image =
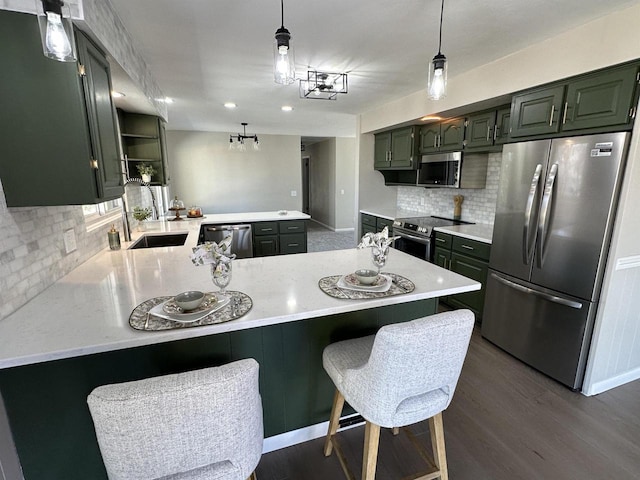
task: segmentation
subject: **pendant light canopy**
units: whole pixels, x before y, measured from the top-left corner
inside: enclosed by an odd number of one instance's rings
[[[276,83],[286,85],[293,83],[295,80],[295,63],[293,49],[290,45],[291,34],[284,26],[284,13],[283,0],[281,0],[281,27],[275,32],[274,55],[274,78]]]
[[[428,89],[428,97],[433,100],[438,100],[444,98],[446,95],[447,77],[447,58],[441,53],[442,33],[443,12],[444,6],[444,0],[442,0],[441,7],[440,25],[439,34],[439,42],[438,53],[434,56],[429,68]]]
[[[46,57],[59,61],[66,62],[76,62],[76,57],[75,44],[69,7],[61,0],[35,0],[38,20],[43,48],[43,52]]]

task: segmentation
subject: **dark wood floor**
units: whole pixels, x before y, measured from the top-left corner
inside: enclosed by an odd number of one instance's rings
[[[450,480],[575,480],[605,479],[626,480],[640,480],[640,380],[592,397],[587,397],[573,392],[514,359],[485,340],[475,331],[453,401],[443,415]],[[322,453],[323,438],[263,455],[257,470],[259,480],[331,480],[344,478],[336,456],[325,458]],[[389,430],[382,431],[376,480],[398,479],[425,469],[424,465],[404,433],[394,438]],[[360,475],[363,435],[363,426],[342,433],[341,442],[352,469]],[[426,421],[412,428],[429,450],[429,436]]]

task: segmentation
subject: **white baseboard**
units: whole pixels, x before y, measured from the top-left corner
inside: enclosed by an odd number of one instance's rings
[[[336,232],[352,232],[356,229],[354,228],[338,228],[333,230]]]
[[[263,446],[263,454],[308,441],[325,436],[328,429],[329,421],[284,433],[264,439]]]
[[[615,377],[598,382],[596,382],[584,389],[582,393],[587,396],[596,395],[633,381],[640,379],[640,367],[616,376]]]
[[[321,423],[273,436],[264,439],[263,446],[263,454],[291,446],[325,436],[328,430],[329,422],[327,421]],[[362,422],[354,424],[339,429],[342,431],[362,425]],[[347,419],[358,414],[345,415],[340,419]]]

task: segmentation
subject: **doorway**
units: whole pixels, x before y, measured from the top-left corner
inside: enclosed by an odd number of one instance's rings
[[[310,208],[310,191],[309,187],[310,183],[310,168],[309,170],[310,156],[303,156],[301,162],[302,160],[302,210],[304,214],[309,214]]]

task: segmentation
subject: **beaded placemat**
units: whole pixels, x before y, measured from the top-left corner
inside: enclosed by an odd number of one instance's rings
[[[174,321],[148,313],[155,306],[172,298],[171,296],[156,297],[145,301],[136,307],[132,312],[129,318],[129,323],[131,327],[137,330],[154,331],[195,327],[227,322],[238,318],[250,311],[253,305],[252,299],[247,295],[238,291],[226,291],[226,294],[231,297],[229,304],[222,308],[194,322],[184,323]]]
[[[412,292],[415,288],[414,283],[402,276],[391,273],[383,272],[381,273],[392,278],[392,282],[391,287],[385,292],[378,292],[354,290],[337,287],[337,283],[343,275],[337,275],[321,278],[318,283],[319,287],[323,292],[332,297],[342,299],[366,299],[386,297],[404,294]]]

